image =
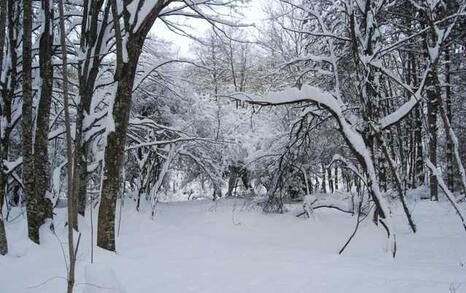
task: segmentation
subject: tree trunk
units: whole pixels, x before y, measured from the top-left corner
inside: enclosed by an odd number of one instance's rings
[[[334,188],[332,175],[331,168],[330,166],[329,168],[327,168],[328,177],[329,187],[329,191],[332,193],[334,193]]]
[[[121,74],[117,89],[113,111],[113,118],[115,125],[114,131],[109,134],[107,138],[107,146],[105,150],[104,169],[101,196],[101,200],[98,217],[98,230],[97,245],[102,248],[113,251],[115,251],[115,233],[114,229],[115,221],[115,211],[117,198],[120,186],[120,175],[123,163],[127,128],[128,124],[131,105],[132,89],[139,55],[136,56],[128,51],[129,63],[124,63],[122,71],[126,74]]]
[[[326,187],[327,183],[326,176],[326,171],[325,164],[322,164],[322,191],[323,193],[327,193],[327,189]]]
[[[121,35],[120,23],[114,21],[114,27],[116,43],[116,47],[117,67],[115,75],[117,86],[111,117],[114,123],[114,129],[107,135],[107,144],[105,150],[103,172],[103,178],[101,190],[101,201],[99,209],[98,221],[97,244],[100,247],[108,250],[115,251],[115,211],[120,185],[120,176],[124,159],[126,135],[128,125],[132,99],[132,94],[137,65],[145,39],[149,31],[162,9],[168,4],[164,1],[159,1],[148,14],[137,31],[133,32],[130,22],[130,13],[123,6],[123,14],[127,37],[127,42],[124,43]],[[116,2],[117,1],[113,0],[111,6],[113,19],[119,19]],[[125,45],[127,50],[127,58],[123,59],[122,45]]]
[[[233,196],[234,191],[237,184],[238,176],[237,167],[233,166],[230,166],[229,168],[230,174],[228,182],[228,190],[226,196]]]
[[[425,181],[424,162],[424,156],[422,135],[423,123],[423,104],[419,104],[414,111],[414,136],[413,155],[414,157],[413,164],[414,175],[412,187],[415,188],[419,186],[424,185]],[[417,73],[417,65],[415,57],[413,53],[410,53],[411,72],[410,77],[411,75],[412,84],[417,87],[419,83]]]
[[[414,136],[415,130],[414,124],[415,122],[413,112],[409,117],[408,123],[409,143],[409,157],[407,158],[409,167],[407,180],[408,180],[410,189],[411,188],[415,188],[416,182],[415,169],[416,163],[415,165],[416,159],[416,153],[415,134]],[[400,150],[400,154],[402,152],[401,148]],[[400,137],[400,143],[402,139]]]
[[[22,155],[23,159],[22,170],[22,176],[24,187],[24,191],[27,201],[28,237],[34,242],[40,244],[39,229],[42,224],[41,220],[39,216],[40,212],[39,202],[34,194],[34,171],[33,148],[33,124],[32,101],[32,12],[32,5],[31,0],[23,0],[23,34],[22,71],[23,75],[22,82],[22,97],[23,101],[22,108]]]
[[[395,186],[397,190],[398,196],[402,205],[402,206],[410,227],[414,234],[416,232],[416,226],[413,220],[405,199],[405,193],[402,187],[402,182],[400,178],[399,173],[396,167],[395,162],[391,156],[387,145],[384,140],[383,136],[379,132],[378,139],[381,143],[382,151],[385,157],[392,172],[392,174],[395,180]]]
[[[378,165],[379,177],[379,183],[381,191],[386,192],[387,192],[387,185],[388,185],[386,165],[386,159],[383,155],[378,149],[382,147],[382,142],[378,139],[380,138],[377,138],[373,140],[376,141],[377,148],[377,152],[376,150],[378,160],[377,165]]]
[[[4,225],[3,214],[3,206],[5,198],[5,190],[6,186],[7,176],[4,172],[3,162],[8,159],[8,145],[9,137],[6,136],[6,134],[2,134],[0,144],[0,168],[1,166],[0,175],[0,255],[4,255],[8,253],[8,247],[6,234]],[[3,75],[3,61],[5,37],[6,23],[6,13],[7,9],[6,5],[6,1],[1,1],[0,6],[0,75]],[[6,95],[6,91],[1,91],[4,106],[0,104],[0,129],[5,129],[10,125],[2,125],[5,123],[9,124],[8,120],[3,118],[11,111],[7,107],[8,99]]]
[[[435,86],[431,82],[431,84],[427,91],[428,102],[427,103],[427,107],[429,138],[429,157],[431,162],[437,167],[437,121],[438,101],[438,97],[435,90],[431,88]],[[430,185],[430,194],[431,200],[438,201],[438,184],[437,177],[431,172],[429,179]]]
[[[75,280],[75,268],[76,260],[74,244],[74,228],[78,226],[76,222],[74,227],[72,223],[76,220],[76,201],[73,192],[73,162],[72,145],[73,143],[71,135],[71,124],[69,110],[68,85],[67,54],[66,50],[64,8],[63,0],[60,0],[59,5],[60,27],[60,40],[62,52],[63,89],[64,108],[66,133],[67,157],[68,162],[67,166],[68,188],[68,241],[69,265],[67,283],[67,293],[72,293],[73,291]]]
[[[416,150],[415,157],[415,175],[416,181],[415,179],[414,188],[419,186],[424,185],[425,180],[424,165],[423,150],[422,131],[423,127],[422,118],[423,117],[422,112],[422,104],[417,107],[415,111],[415,135],[414,133],[415,139]]]
[[[450,61],[450,49],[446,47],[445,52],[445,83],[446,81],[445,100],[446,116],[449,122],[451,123],[453,117],[452,112],[452,94],[451,90]],[[447,164],[447,186],[450,191],[455,192],[454,180],[455,182],[454,169],[454,149],[453,142],[451,136],[447,134],[447,144],[446,148]]]
[[[49,123],[50,109],[52,98],[53,77],[52,56],[52,45],[53,37],[52,33],[53,7],[50,7],[50,1],[41,1],[41,11],[43,14],[43,28],[39,43],[39,53],[40,75],[41,80],[40,95],[38,106],[36,121],[36,128],[34,140],[34,195],[38,205],[38,212],[37,216],[40,223],[44,222],[46,218],[52,218],[52,209],[51,202],[45,197],[49,186],[48,157],[48,143]]]
[[[336,166],[335,165],[334,172],[334,176],[335,180],[334,178],[335,184],[335,191],[338,191],[339,187],[338,171],[338,167]]]
[[[100,52],[107,25],[110,7],[108,1],[103,12],[103,17],[101,17],[101,12],[104,1],[92,1],[89,7],[88,0],[85,0],[83,6],[84,7],[81,28],[81,38],[80,42],[81,50],[86,53],[86,58],[78,63],[79,75],[79,91],[80,99],[76,119],[76,129],[75,142],[76,146],[74,160],[74,176],[73,191],[74,195],[77,200],[77,212],[84,217],[85,213],[87,194],[87,181],[88,177],[87,168],[87,155],[88,143],[84,137],[85,131],[83,123],[85,118],[85,113],[90,113],[91,104],[97,76],[99,72],[102,59],[98,54],[92,52]],[[99,28],[99,18],[100,20],[100,31]]]
[[[441,96],[439,96],[439,102],[440,114],[446,134],[447,138],[452,144],[453,158],[455,159],[458,170],[459,175],[462,189],[463,193],[466,194],[466,172],[462,163],[459,151],[458,140],[451,126],[450,120],[448,118],[448,114],[441,99]],[[438,178],[437,174],[432,174]],[[438,79],[437,80],[439,83]]]

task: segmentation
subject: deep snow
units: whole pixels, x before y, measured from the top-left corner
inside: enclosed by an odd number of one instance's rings
[[[95,248],[94,264],[90,266],[90,219],[81,219],[80,226],[83,233],[79,249],[75,292],[146,292],[179,293],[196,292],[209,293],[250,292],[259,293],[288,292],[292,293],[345,292],[371,293],[396,292],[423,293],[466,292],[466,235],[448,204],[444,202],[417,201],[411,204],[419,232],[413,236],[401,214],[393,214],[397,232],[398,252],[394,260],[386,250],[386,234],[369,220],[364,221],[355,239],[341,256],[337,255],[338,250],[352,231],[356,218],[337,211],[319,209],[314,212],[314,219],[295,218],[295,214],[301,209],[298,205],[291,207],[288,213],[281,215],[266,215],[251,203],[238,199],[230,199],[216,202],[207,200],[158,204],[155,219],[151,219],[149,206],[141,213],[136,212],[132,201],[126,201],[122,212],[123,216],[116,254]],[[0,258],[0,293],[42,292],[53,293],[66,291],[66,268],[60,240],[66,252],[65,209],[58,209],[55,221],[56,237],[45,225],[42,229],[42,245],[38,246],[26,240],[25,218],[21,217],[6,226],[11,254]],[[94,209],[94,219],[98,213]]]

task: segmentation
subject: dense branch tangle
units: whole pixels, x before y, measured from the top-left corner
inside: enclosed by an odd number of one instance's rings
[[[383,15],[391,10],[391,5],[384,1],[369,0],[360,2],[354,1],[329,2],[319,1],[306,1],[298,4],[294,1],[281,0],[289,7],[289,15],[294,10],[302,11],[305,25],[295,28],[292,21],[288,22],[291,27],[283,26],[285,30],[306,35],[306,50],[299,56],[285,63],[282,68],[301,66],[302,73],[296,83],[302,90],[292,89],[274,93],[264,97],[240,97],[254,104],[267,105],[280,105],[306,102],[314,108],[323,108],[333,116],[338,124],[340,132],[365,174],[367,187],[376,206],[374,213],[374,222],[379,222],[386,228],[391,244],[392,254],[396,251],[394,232],[390,223],[390,212],[383,196],[387,179],[385,169],[389,168],[392,172],[397,192],[411,229],[415,232],[416,228],[405,201],[405,192],[402,186],[403,179],[399,177],[396,164],[387,145],[387,135],[425,98],[432,72],[437,66],[439,55],[433,55],[444,43],[456,24],[456,19],[463,13],[464,7],[460,4],[458,8],[439,20],[431,21],[432,31],[438,35],[428,49],[432,58],[424,62],[418,84],[404,82],[404,77],[392,70],[394,62],[399,62],[399,52],[412,44],[413,39],[418,39],[428,29],[419,29],[408,35],[402,35],[397,38],[382,38],[383,32],[387,33],[392,27],[386,25]],[[315,80],[322,89],[303,85],[301,79],[306,77],[311,84]],[[322,72],[327,76],[333,75],[331,79],[324,78]],[[351,105],[356,105],[352,111]]]

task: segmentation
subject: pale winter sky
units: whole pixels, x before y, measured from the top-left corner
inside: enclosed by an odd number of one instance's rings
[[[179,53],[181,57],[189,56],[190,47],[193,41],[187,37],[181,36],[170,31],[162,21],[157,20],[151,32],[154,33],[158,29],[157,35],[163,39],[172,42],[179,49]],[[250,2],[245,4],[243,13],[244,17],[242,20],[243,23],[252,24],[257,24],[266,17],[263,11],[263,7],[265,6],[266,0],[251,0]],[[176,21],[182,24],[189,24],[190,28],[187,30],[193,33],[197,37],[202,37],[204,32],[212,26],[203,20],[186,19],[179,17]],[[254,30],[253,26],[250,30]]]

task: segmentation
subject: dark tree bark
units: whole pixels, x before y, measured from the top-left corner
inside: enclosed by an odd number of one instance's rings
[[[53,7],[50,7],[51,2],[47,0],[41,1],[41,11],[43,14],[42,32],[39,43],[39,58],[41,85],[40,90],[40,94],[37,112],[34,142],[34,194],[38,207],[37,221],[43,223],[46,218],[52,218],[52,208],[50,200],[46,199],[46,193],[49,187],[48,152],[48,140],[49,126],[50,108],[52,99],[53,77],[52,54],[52,50],[53,32],[52,28],[53,12]]]
[[[123,10],[123,18],[125,26],[127,58],[124,59],[122,52],[124,43],[121,35],[122,31],[119,22],[113,21],[114,25],[117,53],[117,67],[114,80],[118,82],[112,112],[115,128],[107,137],[107,143],[105,151],[101,197],[98,219],[98,226],[97,245],[102,248],[113,251],[115,251],[115,215],[116,203],[120,189],[121,184],[121,172],[124,159],[124,155],[126,136],[132,99],[133,86],[138,62],[146,36],[161,11],[169,3],[165,1],[158,1],[136,30],[130,22],[131,15],[126,7],[129,1],[124,1]],[[117,11],[116,1],[112,0],[112,14],[114,19],[119,19]]]
[[[428,87],[427,92],[428,101],[427,102],[427,114],[429,137],[429,157],[431,162],[437,167],[437,125],[438,107],[438,103],[439,99],[437,91],[435,89],[435,84],[432,82],[434,78],[433,76],[430,79],[431,81]],[[438,183],[437,178],[432,172],[429,178],[430,188],[430,194],[431,200],[438,201]],[[432,75],[435,73],[430,73]]]
[[[329,167],[328,169],[327,167],[328,179],[329,185],[329,189],[331,193],[334,193],[334,185],[332,176],[331,167]]]
[[[335,166],[334,171],[334,176],[335,180],[334,178],[335,184],[335,191],[338,191],[339,189],[339,182],[338,175],[339,177],[338,172],[338,168],[339,167]]]
[[[415,134],[414,132],[415,140],[415,181],[413,187],[416,187],[424,184],[425,180],[425,176],[423,159],[424,153],[423,148],[422,131],[423,127],[422,118],[423,117],[422,110],[423,108],[421,103],[415,111]]]
[[[381,191],[386,192],[387,192],[388,185],[388,181],[386,169],[386,160],[384,156],[379,152],[381,151],[377,151],[378,155],[378,168],[380,187]],[[377,139],[376,138],[378,148],[382,148],[382,142]]]
[[[451,63],[450,52],[450,48],[447,47],[445,50],[445,80],[446,84],[445,93],[445,100],[446,116],[449,122],[451,122],[453,117],[452,110],[452,95],[450,61]],[[450,191],[454,192],[455,188],[454,163],[454,147],[452,139],[448,134],[447,136],[447,144],[446,148],[447,164],[447,186]]]
[[[232,196],[234,192],[235,188],[237,184],[237,173],[233,170],[231,170],[235,167],[231,167],[233,168],[230,168],[230,174],[228,182],[228,190],[226,196]]]
[[[438,76],[438,64],[439,56],[432,56],[431,49],[437,46],[438,36],[432,23],[434,21],[432,12],[426,4],[422,13],[424,17],[424,23],[427,27],[431,26],[430,32],[426,34],[425,43],[425,47],[424,54],[431,64],[426,83],[427,109],[427,126],[429,138],[429,150],[428,155],[430,160],[434,166],[437,166],[438,128],[437,128],[439,105],[441,98],[441,91]],[[430,196],[431,200],[436,201],[438,200],[438,180],[434,173],[430,172],[429,180],[430,190]],[[439,52],[436,54],[440,54],[440,50]]]
[[[39,229],[42,224],[39,214],[41,213],[38,200],[34,193],[34,170],[33,147],[32,135],[33,131],[32,94],[32,5],[31,0],[23,0],[23,27],[22,78],[22,96],[23,100],[22,109],[22,155],[23,159],[22,170],[22,177],[24,186],[24,190],[27,200],[28,235],[31,240],[39,245],[40,242],[39,233]]]
[[[322,191],[323,193],[327,193],[327,188],[326,171],[325,164],[322,164]]]

